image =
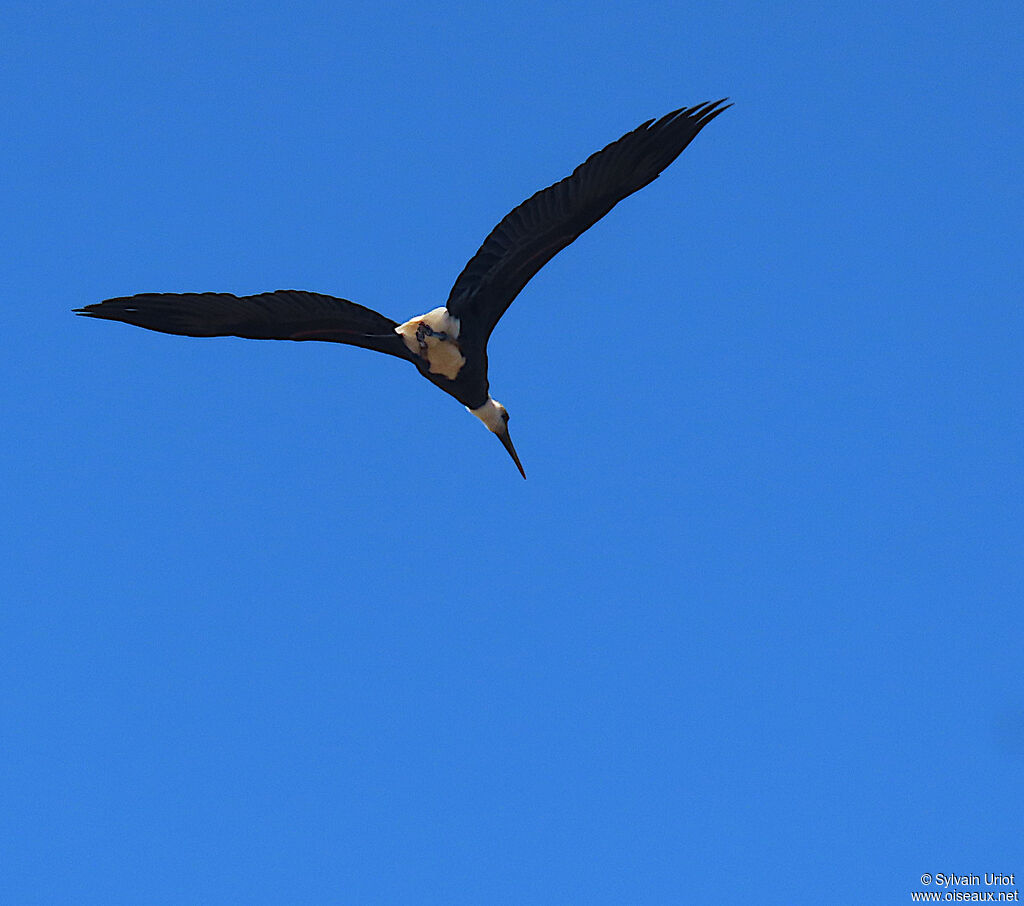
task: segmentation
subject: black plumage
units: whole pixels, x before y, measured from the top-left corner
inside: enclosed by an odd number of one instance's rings
[[[396,322],[370,309],[347,300],[319,293],[296,290],[280,290],[242,297],[227,293],[147,293],[111,299],[76,310],[77,314],[118,321],[164,333],[195,337],[232,336],[251,339],[317,340],[359,346],[413,360],[413,356],[395,332]]]
[[[532,276],[548,261],[611,210],[618,202],[652,182],[687,146],[703,127],[730,106],[722,100],[674,111],[656,120],[649,120],[587,159],[564,179],[534,194],[506,215],[491,232],[457,278],[445,306],[448,315],[457,320],[458,340],[420,325],[414,349],[396,331],[400,324],[370,309],[347,300],[312,292],[287,289],[241,297],[226,293],[144,294],[111,299],[76,310],[80,315],[123,322],[161,332],[189,336],[233,336],[257,339],[312,340],[343,343],[386,353],[413,362],[424,376],[474,411],[490,403],[486,347],[493,328]],[[439,373],[428,348],[431,342],[453,344],[465,360],[454,377]],[[519,466],[507,434],[507,413],[499,404],[506,427],[487,425],[501,437]]]
[[[450,293],[446,307],[455,316],[469,321],[485,340],[521,290],[543,265],[608,213],[619,201],[649,184],[676,159],[703,127],[730,106],[719,101],[674,111],[659,119],[646,122],[588,158],[564,179],[536,193],[507,214],[492,231],[458,277]]]

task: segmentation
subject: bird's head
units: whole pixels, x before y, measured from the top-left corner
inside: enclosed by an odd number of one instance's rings
[[[468,410],[481,420],[491,432],[497,436],[512,458],[524,479],[526,478],[524,470],[510,438],[508,426],[509,414],[506,408],[500,403],[489,397],[487,401],[482,407]]]

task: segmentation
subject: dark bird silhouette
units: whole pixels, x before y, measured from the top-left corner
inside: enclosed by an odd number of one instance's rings
[[[507,409],[489,395],[487,345],[492,330],[524,286],[543,265],[610,211],[619,201],[649,184],[677,158],[703,127],[730,106],[724,99],[674,111],[656,120],[647,121],[587,159],[567,177],[530,197],[502,219],[458,276],[445,305],[400,324],[372,310],[344,299],[308,291],[284,290],[240,297],[227,293],[142,294],[111,299],[76,310],[76,314],[122,322],[166,333],[196,337],[231,336],[256,339],[311,340],[343,343],[382,352],[412,362],[424,377],[458,400],[498,436],[525,479],[525,473],[509,436]]]

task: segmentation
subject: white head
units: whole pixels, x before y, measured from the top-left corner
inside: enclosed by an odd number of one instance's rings
[[[525,473],[510,438],[508,429],[509,413],[500,402],[489,397],[484,405],[476,409],[468,409],[471,413],[481,420],[492,433],[496,434],[512,458],[524,479],[526,478]]]

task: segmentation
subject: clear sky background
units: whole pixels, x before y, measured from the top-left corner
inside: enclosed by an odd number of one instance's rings
[[[0,903],[906,903],[922,872],[1024,872],[1024,501],[1023,11],[1019,3],[758,3],[60,4],[8,2],[0,26],[1,261]],[[460,268],[507,210],[645,119],[728,94],[735,101],[654,184],[629,199],[537,274],[491,340],[491,389],[508,407],[527,482],[479,422],[400,361],[344,346],[178,338],[71,316],[71,308],[132,292],[301,288],[342,295],[402,320],[442,304]]]

